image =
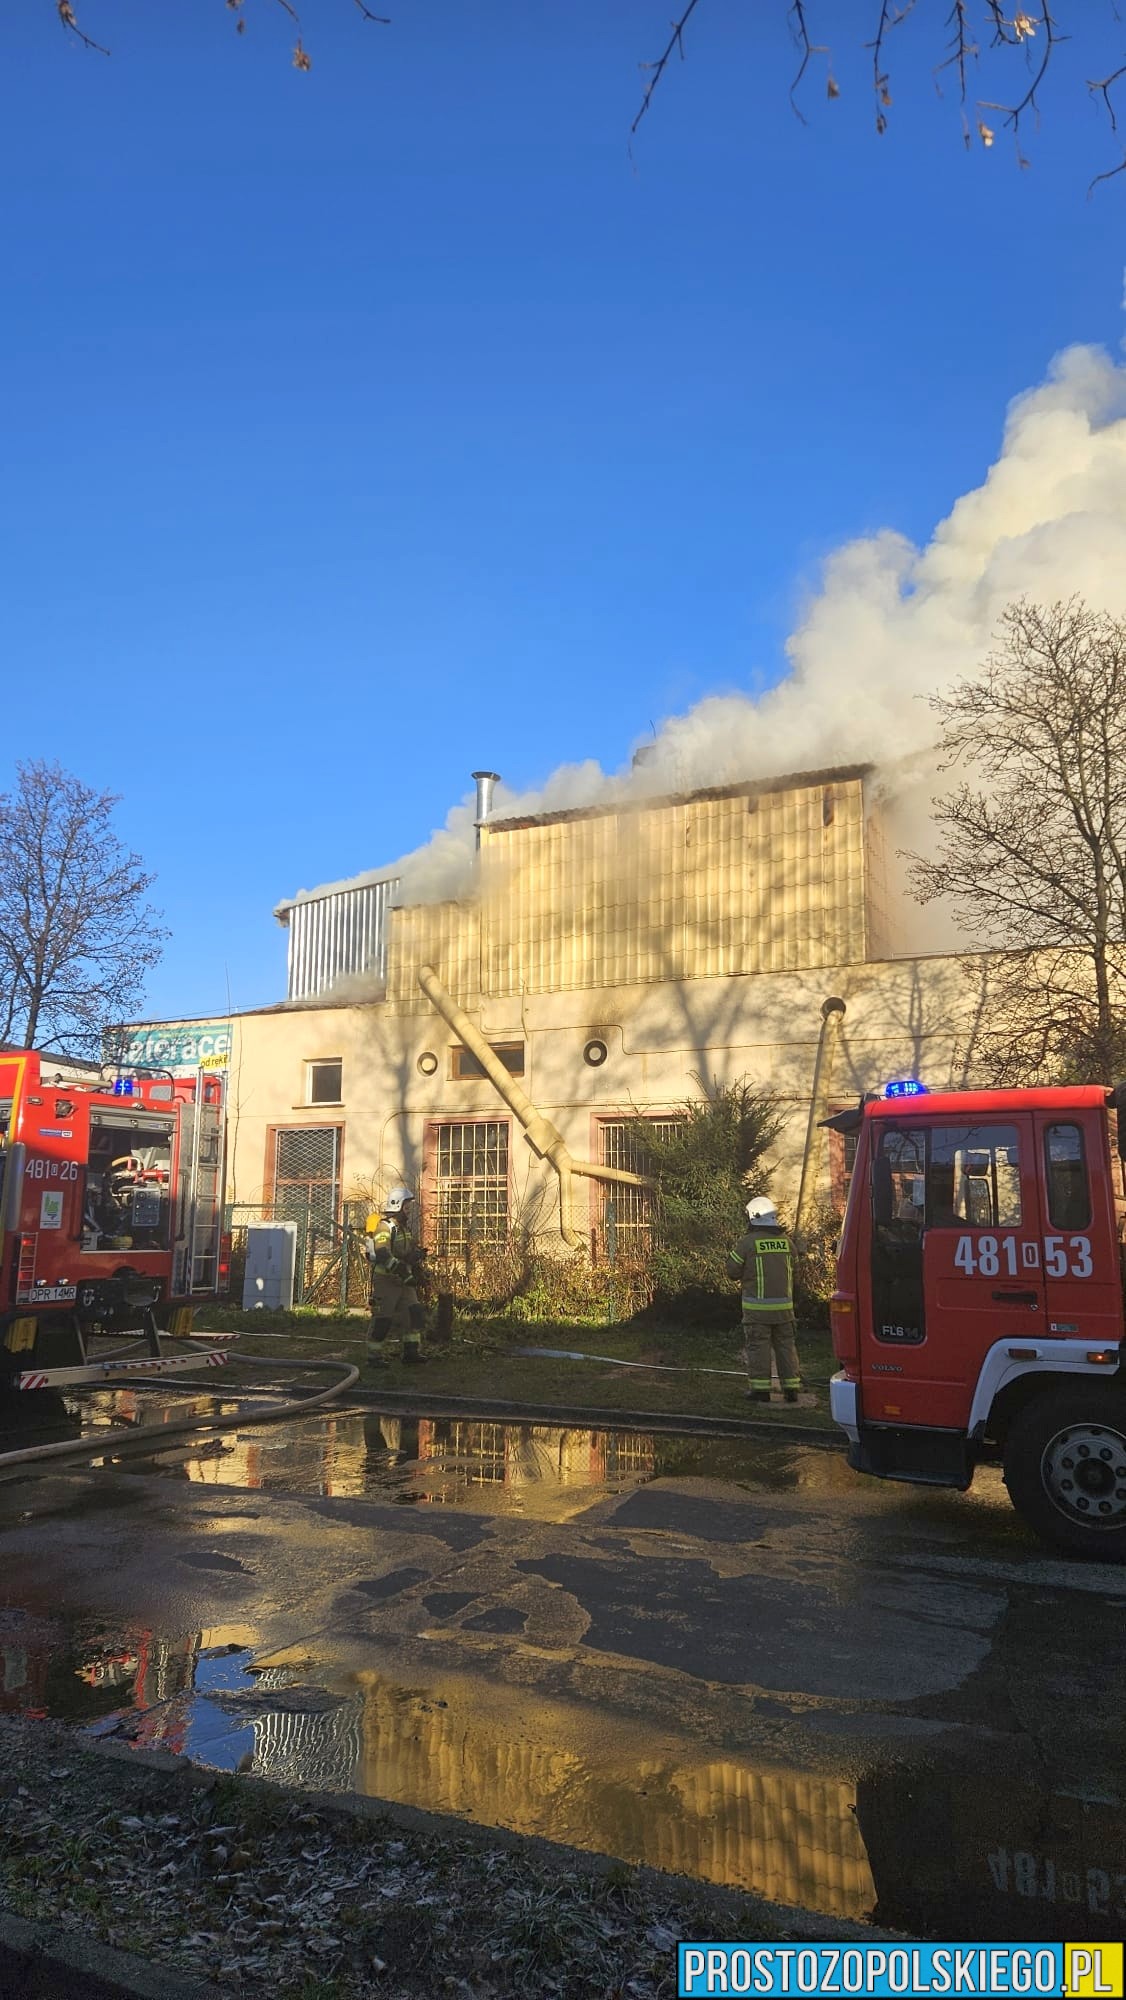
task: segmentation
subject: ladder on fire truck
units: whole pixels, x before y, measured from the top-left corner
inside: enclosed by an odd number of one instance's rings
[[[173,1289],[177,1297],[214,1296],[219,1288],[220,1272],[225,1131],[226,1073],[197,1069],[194,1100],[181,1106],[181,1151],[182,1175],[177,1204]]]

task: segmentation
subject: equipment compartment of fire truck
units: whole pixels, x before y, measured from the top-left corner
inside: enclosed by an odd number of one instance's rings
[[[0,1055],[0,1390],[45,1388],[114,1378],[112,1372],[200,1365],[199,1353],[172,1358],[161,1350],[159,1333],[188,1334],[193,1305],[222,1294],[226,1277],[222,1225],[225,1086],[221,1074],[201,1070],[188,1079],[120,1073],[111,1079],[67,1080],[48,1056],[10,1052]],[[119,1351],[126,1335],[133,1335],[132,1353]],[[137,1341],[143,1341],[145,1361],[136,1361]]]
[[[1126,1215],[1126,1085],[934,1093],[906,1082],[825,1123],[856,1138],[856,1156],[840,1244],[831,1319],[838,1371],[831,1383],[831,1413],[848,1436],[850,1465],[879,1477],[968,1489],[979,1460],[999,1458],[1012,1504],[1042,1538],[1072,1553],[1126,1562],[1126,1382],[1121,1365],[1124,1324],[1123,1219]]]

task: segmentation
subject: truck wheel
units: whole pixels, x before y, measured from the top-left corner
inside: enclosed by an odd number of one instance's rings
[[[1126,1395],[1118,1387],[1092,1380],[1059,1386],[1029,1403],[1015,1418],[1009,1430],[1004,1457],[1004,1476],[1012,1504],[1040,1537],[1066,1552],[1105,1561],[1126,1562]]]

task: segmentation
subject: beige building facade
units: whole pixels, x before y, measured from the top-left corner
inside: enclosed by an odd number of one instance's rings
[[[972,962],[949,956],[896,958],[884,882],[881,833],[859,768],[519,820],[491,818],[481,825],[474,893],[459,902],[391,907],[382,948],[383,995],[363,1003],[318,995],[240,1016],[231,1023],[227,1198],[236,1205],[338,1223],[346,1201],[371,1201],[400,1179],[419,1188],[426,1241],[446,1256],[500,1240],[520,1221],[550,1246],[604,1250],[608,1233],[644,1226],[645,1191],[600,1177],[599,1167],[628,1172],[638,1164],[630,1120],[670,1121],[704,1083],[748,1081],[777,1093],[788,1116],[777,1155],[776,1189],[793,1210],[802,1166],[825,1001],[845,1003],[820,1073],[819,1109],[844,1105],[893,1076],[919,1075],[935,1087],[958,1082],[976,996]],[[841,1139],[818,1132],[809,1155],[810,1186],[816,1200],[841,1199],[848,1166]]]

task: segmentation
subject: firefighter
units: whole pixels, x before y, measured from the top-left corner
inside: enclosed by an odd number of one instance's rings
[[[405,1313],[408,1321],[402,1337],[402,1361],[416,1365],[423,1360],[421,1342],[425,1316],[416,1288],[416,1272],[425,1254],[417,1245],[411,1229],[413,1190],[401,1185],[391,1189],[380,1212],[367,1218],[364,1249],[371,1265],[369,1355],[375,1366],[386,1366],[385,1343],[394,1321]]]
[[[771,1357],[773,1352],[786,1401],[796,1403],[801,1385],[796,1347],[792,1281],[792,1241],[780,1224],[775,1206],[767,1197],[757,1196],[747,1203],[748,1230],[728,1257],[728,1275],[741,1283],[744,1357],[749,1379],[748,1397],[755,1402],[769,1403],[771,1390]]]

